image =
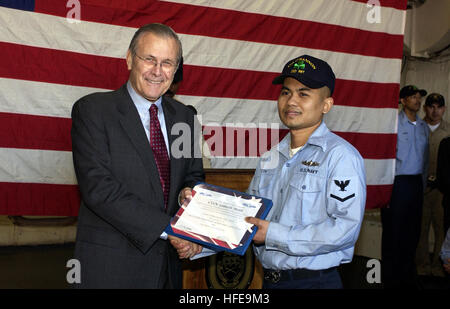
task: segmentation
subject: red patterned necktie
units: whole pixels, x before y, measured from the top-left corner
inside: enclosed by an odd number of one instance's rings
[[[170,181],[170,163],[166,146],[158,118],[158,109],[156,104],[152,104],[150,110],[150,145],[152,149],[156,162],[157,167],[159,172],[159,176],[163,191],[165,208],[167,210],[168,197],[169,193]]]

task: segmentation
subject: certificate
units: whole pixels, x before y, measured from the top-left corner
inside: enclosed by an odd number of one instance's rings
[[[257,227],[245,221],[245,217],[255,217],[264,219],[268,213],[272,205],[270,200],[225,188],[203,183],[199,183],[192,190],[192,199],[181,207],[166,229],[166,233],[195,242],[212,249],[216,251],[221,251],[226,250],[241,255],[245,253],[256,231]]]

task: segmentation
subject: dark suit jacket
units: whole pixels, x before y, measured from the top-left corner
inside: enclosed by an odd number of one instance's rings
[[[177,198],[181,189],[187,186],[191,187],[198,181],[203,181],[204,176],[201,158],[174,158],[171,153],[170,164],[170,190],[167,213],[164,209],[163,194],[154,157],[141,120],[133,102],[124,84],[118,91],[91,94],[82,98],[74,104],[72,112],[72,137],[74,165],[82,199],[79,213],[75,251],[75,258],[79,260],[81,265],[81,284],[77,287],[94,288],[162,288],[167,279],[171,287],[181,288],[181,265],[176,253],[168,241],[159,239],[161,234],[179,207]],[[172,128],[175,123],[186,123],[193,131],[194,113],[182,104],[169,98],[163,98],[163,107],[170,146],[177,137],[170,134]],[[194,152],[193,133],[190,148]]]

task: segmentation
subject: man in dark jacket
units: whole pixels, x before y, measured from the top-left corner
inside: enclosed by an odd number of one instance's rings
[[[88,95],[76,102],[72,111],[72,135],[74,164],[82,199],[79,215],[75,252],[75,258],[81,262],[81,282],[77,287],[88,288],[181,288],[181,267],[177,252],[170,244],[164,230],[179,207],[179,201],[191,195],[190,189],[195,183],[204,179],[201,157],[195,158],[194,129],[194,113],[181,103],[163,96],[171,84],[182,54],[181,42],[171,28],[160,24],[150,24],[139,29],[132,39],[126,59],[130,74],[128,82],[116,91]],[[192,153],[179,157],[180,150],[170,148],[177,136],[171,134],[173,126],[186,123],[191,130],[182,134],[186,149],[191,149]],[[182,257],[189,257],[202,250],[199,246],[180,239],[172,240]]]

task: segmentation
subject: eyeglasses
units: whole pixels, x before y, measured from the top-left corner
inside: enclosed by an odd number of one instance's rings
[[[176,68],[177,64],[174,62],[170,60],[165,60],[161,62],[158,65],[158,62],[156,58],[152,56],[144,57],[138,56],[140,55],[135,54],[138,58],[145,62],[144,63],[152,68],[154,68],[159,65],[159,66],[164,72],[168,73],[172,73]]]

